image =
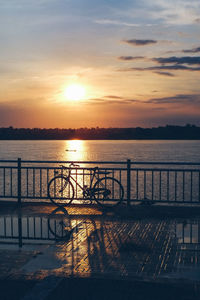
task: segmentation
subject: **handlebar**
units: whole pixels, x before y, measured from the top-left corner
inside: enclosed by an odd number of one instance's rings
[[[72,163],[70,163],[69,167],[63,166],[65,165],[60,165],[60,167],[64,169],[68,169],[72,167],[80,167],[80,165]]]
[[[99,171],[99,167],[97,166],[92,168],[87,168],[85,169],[94,171],[95,174],[98,170],[98,174],[102,174],[107,175],[105,174],[109,174],[112,172],[103,171]],[[68,167],[64,166],[65,165],[61,165],[59,166],[63,169],[68,169],[68,170],[72,168],[72,167],[76,167],[74,168],[78,167],[79,169],[80,165],[72,163],[70,163]]]
[[[72,163],[68,166],[71,167],[80,167],[80,165]]]

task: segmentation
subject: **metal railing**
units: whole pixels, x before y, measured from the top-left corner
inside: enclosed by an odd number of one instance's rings
[[[88,171],[91,167],[98,166],[101,171],[110,172],[110,176],[116,178],[123,185],[125,193],[124,201],[128,204],[132,204],[138,202],[146,204],[158,203],[200,203],[200,163],[160,162],[134,162],[128,160],[123,162],[77,161],[76,163],[81,164],[81,168],[73,168],[73,176],[81,185],[88,184],[92,175],[92,170]],[[19,204],[23,201],[49,201],[47,189],[49,181],[54,177],[57,172],[62,174],[63,170],[59,164],[68,164],[72,162],[60,161],[23,161],[19,158],[18,160],[0,160],[0,199],[5,200],[18,201]],[[75,193],[75,202],[83,200],[82,190],[74,183]]]

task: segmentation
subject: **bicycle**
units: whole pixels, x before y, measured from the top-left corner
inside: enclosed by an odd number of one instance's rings
[[[109,172],[100,171],[98,167],[90,168],[86,168],[93,174],[89,173],[90,176],[90,181],[89,185],[83,184],[83,187],[72,175],[72,170],[77,170],[81,166],[71,163],[68,168],[61,164],[62,171],[69,171],[67,175],[63,174],[63,172],[61,174],[57,175],[51,179],[48,185],[48,196],[52,203],[56,204],[58,206],[68,205],[74,200],[75,196],[75,191],[73,183],[82,190],[83,200],[88,200],[92,201],[95,200],[100,207],[104,208],[111,207],[115,207],[119,205],[123,201],[124,195],[124,189],[120,182],[116,178],[107,176],[111,173]],[[99,179],[99,175],[104,175],[105,177]]]

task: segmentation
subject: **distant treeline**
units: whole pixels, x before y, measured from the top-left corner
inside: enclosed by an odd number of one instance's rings
[[[100,127],[92,128],[66,129],[61,129],[57,128],[51,129],[31,128],[33,129],[25,128],[13,128],[12,126],[7,128],[0,128],[0,139],[3,140],[61,140],[74,139],[97,140],[116,140],[147,139],[190,139],[200,139],[200,127],[193,125],[188,124],[184,126],[178,126],[166,125],[165,127],[145,128],[135,127],[137,128],[98,128]]]

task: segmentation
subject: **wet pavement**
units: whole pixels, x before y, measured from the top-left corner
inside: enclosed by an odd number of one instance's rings
[[[73,206],[61,210],[49,205],[33,205],[27,204],[20,208],[13,204],[9,205],[1,205],[0,222],[0,273],[1,291],[5,290],[1,299],[55,299],[58,294],[60,299],[66,299],[65,290],[72,291],[73,299],[77,299],[84,295],[83,299],[121,299],[120,296],[126,295],[125,299],[132,299],[135,292],[135,299],[148,299],[149,294],[156,299],[156,291],[161,292],[163,300],[168,293],[176,295],[176,299],[199,299],[200,293],[200,220],[199,209],[155,207],[135,207],[130,211],[123,207],[114,212],[109,211],[103,212],[96,207],[89,207]],[[173,290],[179,291],[180,298],[176,294]],[[105,291],[103,298],[101,290]],[[78,289],[75,294],[75,285]],[[99,290],[98,295],[94,293]]]

